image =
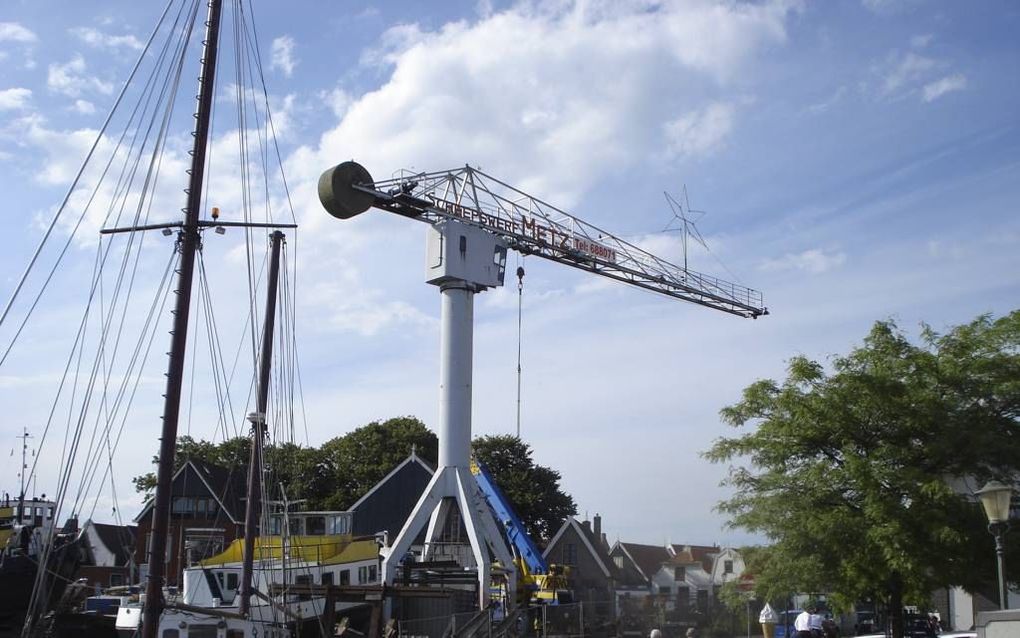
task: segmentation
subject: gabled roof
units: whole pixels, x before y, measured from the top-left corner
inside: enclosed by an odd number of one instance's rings
[[[619,578],[619,573],[602,544],[600,539],[596,539],[591,529],[580,523],[573,517],[568,517],[550,541],[543,555],[547,558],[554,547],[568,529],[573,529],[582,540],[582,544],[591,555],[600,569],[607,578]]]
[[[88,520],[82,528],[91,527],[102,544],[114,555],[116,567],[128,564],[133,554],[137,533],[137,526],[122,526],[98,523]]]
[[[671,558],[670,552],[663,546],[648,545],[633,543],[617,542],[619,547],[640,571],[642,576],[648,581],[658,572],[662,565],[669,562]]]
[[[678,544],[672,544],[671,548],[674,554],[677,555],[686,552],[692,557],[693,561],[700,563],[705,571],[711,573],[715,556],[721,552],[721,548],[717,546],[684,545]]]
[[[173,492],[179,477],[190,469],[198,477],[205,489],[217,502],[220,508],[234,524],[243,521],[244,509],[244,497],[246,490],[246,469],[241,467],[227,468],[212,464],[196,458],[188,458],[174,474],[171,483]],[[151,510],[154,499],[150,499],[143,507],[140,513],[135,517],[134,522],[140,522]]]
[[[362,503],[368,499],[382,486],[401,471],[405,466],[411,463],[418,463],[430,476],[434,474],[434,469],[426,462],[418,456],[413,449],[408,457],[394,468],[382,479],[352,505],[348,509],[348,511],[355,511]]]
[[[433,477],[434,471],[427,463],[413,452],[401,462],[348,509],[352,516],[352,532],[356,535],[368,535],[387,531],[393,539],[403,526],[420,497]]]

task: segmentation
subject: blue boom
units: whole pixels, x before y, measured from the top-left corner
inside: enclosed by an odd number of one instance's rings
[[[532,574],[547,574],[549,570],[548,564],[540,551],[528,534],[524,525],[513,509],[508,500],[492,478],[484,464],[476,459],[472,459],[471,471],[475,478],[478,485],[496,516],[504,525],[507,538],[516,547],[517,552]]]

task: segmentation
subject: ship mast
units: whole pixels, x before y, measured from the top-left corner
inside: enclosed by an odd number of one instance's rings
[[[247,616],[250,610],[250,600],[253,589],[253,566],[257,520],[260,512],[260,485],[263,445],[266,428],[266,417],[275,321],[281,243],[284,237],[283,232],[275,231],[272,235],[271,254],[261,349],[256,412],[248,416],[252,426],[252,435],[249,465],[242,574],[239,607],[240,614]]]
[[[163,589],[165,578],[165,557],[169,523],[171,488],[188,329],[195,260],[200,241],[199,219],[216,67],[222,0],[209,0],[201,61],[194,140],[184,221],[177,236],[180,255],[173,326],[169,358],[153,515],[151,545],[148,556],[149,572],[146,588],[146,600],[143,612],[142,638],[156,638],[160,616],[164,608]]]

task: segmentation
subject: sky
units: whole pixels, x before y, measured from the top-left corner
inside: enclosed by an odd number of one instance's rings
[[[326,215],[316,199],[316,179],[329,166],[354,158],[380,180],[400,169],[437,170],[470,164],[673,262],[683,262],[683,248],[663,192],[687,192],[705,247],[688,245],[689,267],[761,290],[771,315],[752,321],[649,293],[549,262],[512,255],[509,266],[524,265],[521,432],[539,463],[555,467],[583,517],[600,513],[611,541],[740,545],[761,539],[729,527],[714,505],[726,497],[726,465],[712,465],[699,456],[718,438],[735,434],[717,415],[758,378],[782,379],[788,359],[799,354],[824,362],[859,345],[874,321],[891,319],[913,336],[924,322],[941,331],[985,313],[999,316],[1016,308],[1020,290],[1020,42],[1020,5],[1007,0],[965,4],[932,0],[593,1],[412,3],[308,0],[300,3],[256,3],[253,16],[286,187],[277,174],[265,181],[276,219],[299,223],[287,238],[303,415],[294,421],[297,442],[316,445],[373,420],[412,414],[434,428],[438,417],[438,293],[424,282],[424,226],[377,210],[344,222]],[[0,299],[8,300],[162,12],[162,4],[108,0],[68,3],[10,0],[0,10],[0,226],[8,245],[0,254]],[[17,437],[24,425],[38,445],[91,283],[102,217],[91,211],[73,237],[61,267],[0,370],[0,397],[9,416],[0,425],[0,441],[13,455],[0,473],[4,491],[17,492]],[[115,451],[111,444],[86,508],[97,520],[128,519],[141,509],[129,479],[149,470],[158,435],[169,314],[167,308]],[[516,426],[517,294],[513,283],[475,299],[474,434],[512,433]],[[219,332],[229,353],[246,342],[246,245],[233,230],[204,240]],[[182,103],[167,148],[150,221],[177,219],[183,198],[194,69],[183,73]],[[214,131],[208,202],[235,220],[243,204],[229,157],[237,142],[227,121]],[[138,328],[170,253],[171,241],[151,232],[146,241],[127,331]],[[223,438],[209,378],[195,373],[180,432],[211,439]],[[56,490],[66,414],[41,448],[36,493]],[[5,349],[32,297],[21,297],[0,332]],[[51,264],[74,224],[64,217],[40,263]],[[230,115],[230,98],[217,99],[219,118]],[[69,208],[82,207],[82,189],[74,189]],[[44,277],[36,270],[26,289],[35,291]],[[112,148],[109,131],[98,150]]]

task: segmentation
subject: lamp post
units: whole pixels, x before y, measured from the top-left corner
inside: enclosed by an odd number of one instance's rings
[[[991,481],[977,492],[982,504],[989,522],[988,528],[995,538],[996,547],[999,595],[1000,599],[1000,609],[1007,609],[1007,602],[1004,570],[1005,566],[1004,558],[1005,550],[1003,538],[1009,527],[1010,504],[1012,492],[1012,488],[997,481]]]

